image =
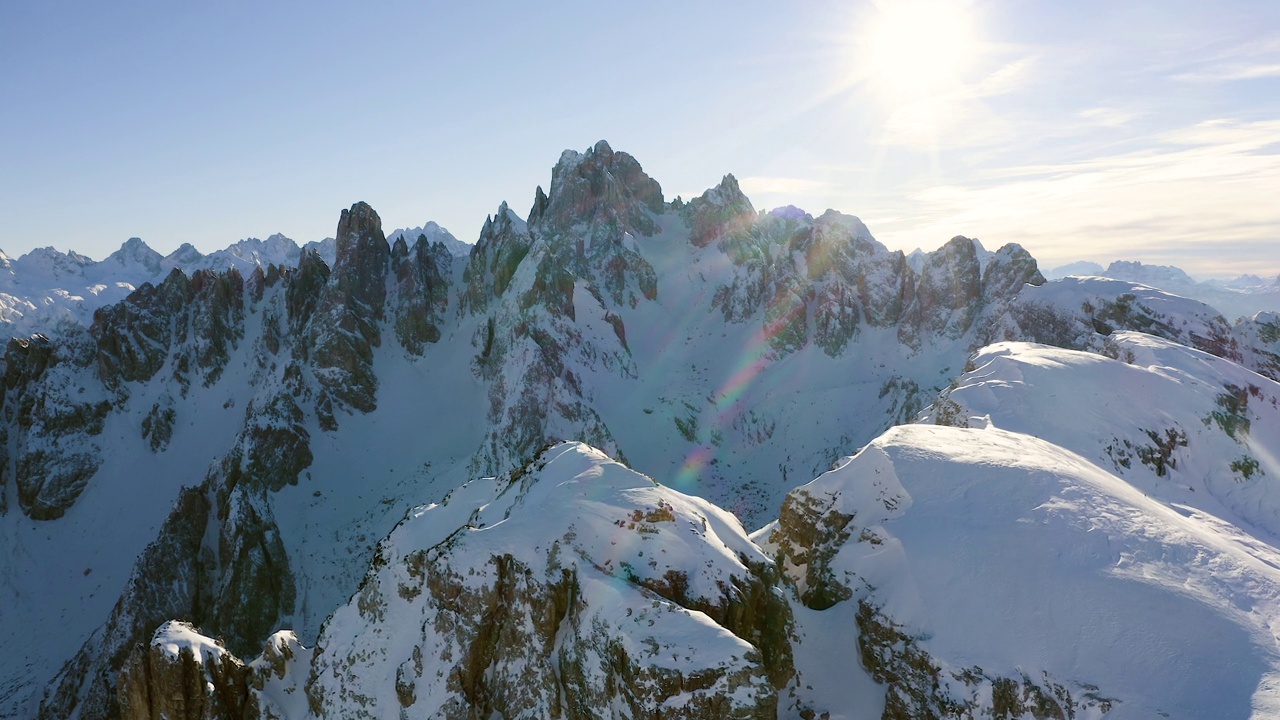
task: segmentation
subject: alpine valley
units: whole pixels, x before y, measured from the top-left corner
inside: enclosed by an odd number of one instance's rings
[[[8,326],[0,410],[0,716],[16,718],[964,718],[1264,718],[1280,716],[1280,328],[1275,309],[1230,322],[1211,306],[1131,280],[1078,275],[1047,282],[1026,250],[956,237],[929,254],[887,251],[857,218],[830,210],[816,217],[793,207],[757,212],[731,175],[697,198],[669,200],[634,158],[601,142],[585,152],[565,151],[524,218],[502,203],[469,247],[433,223],[385,235],[378,214],[363,202],[341,212],[334,239],[302,246],[278,235],[203,256],[189,245],[165,258],[134,239],[102,263],[47,249],[0,263],[0,313]]]

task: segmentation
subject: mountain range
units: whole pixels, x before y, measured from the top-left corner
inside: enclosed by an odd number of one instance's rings
[[[29,302],[5,351],[0,416],[0,634],[0,715],[37,718],[574,717],[1267,717],[1280,710],[1280,651],[1273,628],[1280,582],[1280,314],[1264,312],[1230,323],[1212,306],[1131,280],[1075,276],[1047,282],[1029,253],[1013,243],[990,252],[968,237],[910,256],[885,248],[855,216],[755,209],[731,175],[692,201],[669,200],[634,158],[601,142],[584,152],[564,151],[524,217],[502,202],[469,248],[434,224],[386,235],[375,210],[361,202],[340,213],[334,240],[300,247],[279,235],[202,257],[189,247],[165,259],[133,240],[102,263],[38,250],[8,265],[43,287],[98,287],[116,266],[150,272],[41,316]]]
[[[63,320],[87,326],[98,308],[121,301],[144,283],[158,284],[176,268],[188,276],[200,270],[222,271],[234,268],[245,275],[258,267],[265,269],[272,264],[283,267],[296,266],[304,249],[314,251],[329,264],[333,263],[336,249],[334,237],[301,245],[278,233],[265,239],[247,238],[206,256],[187,242],[165,257],[138,238],[131,238],[100,263],[73,251],[62,252],[50,247],[38,248],[13,260],[0,250],[0,326],[9,336],[25,336],[50,330]],[[443,243],[455,256],[466,257],[471,247],[432,221],[421,227],[394,231],[388,237],[390,241],[403,237],[412,242],[420,236]]]
[[[1173,266],[1149,265],[1134,261],[1116,261],[1104,268],[1099,264],[1087,261],[1080,261],[1056,268],[1045,273],[1046,278],[1057,279],[1072,275],[1087,276],[1102,276],[1115,279],[1138,282],[1211,305],[1230,319],[1252,317],[1255,313],[1280,310],[1280,277],[1265,278],[1254,275],[1243,275],[1231,280],[1215,280],[1197,281],[1181,269]]]

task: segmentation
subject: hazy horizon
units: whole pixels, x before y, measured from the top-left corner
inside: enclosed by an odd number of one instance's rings
[[[785,7],[763,2],[606,7],[584,2],[478,7],[404,2],[354,10],[336,2],[196,7],[144,2],[122,7],[70,2],[13,7],[0,31],[0,90],[10,101],[0,115],[0,133],[9,140],[0,174],[1,248],[13,258],[47,245],[101,259],[135,235],[164,255],[188,242],[205,252],[279,232],[301,243],[332,236],[340,209],[365,199],[390,229],[437,222],[468,243],[503,200],[523,216],[563,148],[584,150],[600,138],[634,156],[670,197],[692,198],[732,172],[758,209],[794,205],[817,216],[829,207],[858,217],[891,249],[934,249],[956,234],[977,237],[989,248],[1019,242],[1048,269],[1079,260],[1175,265],[1198,277],[1280,274],[1280,149],[1280,5],[1250,0],[1207,6],[1187,0],[1050,6],[1002,1],[882,0]]]

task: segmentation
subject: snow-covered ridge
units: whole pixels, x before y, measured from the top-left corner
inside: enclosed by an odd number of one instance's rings
[[[982,706],[1008,692],[1020,699],[1047,698],[1067,717],[1269,717],[1280,705],[1275,683],[1280,661],[1273,625],[1280,594],[1279,553],[1273,545],[1241,541],[1236,527],[1156,500],[1080,455],[1029,435],[997,429],[904,426],[892,429],[839,468],[792,492],[780,523],[762,538],[788,562],[788,572],[798,580],[827,584],[816,614],[797,613],[798,631],[831,653],[840,645],[822,640],[848,626],[861,628],[862,669],[845,671],[848,684],[866,670],[883,684],[875,690],[904,717],[955,716],[946,707]],[[838,688],[838,673],[828,670],[828,688]],[[804,652],[797,652],[797,671],[805,674]],[[847,667],[829,655],[819,658],[834,667]]]
[[[1214,516],[1272,545],[1280,539],[1280,384],[1229,361],[1149,335],[1124,331],[1111,336],[1104,355],[1022,343],[1001,343],[985,348],[968,361],[972,369],[957,379],[926,416],[929,421],[965,427],[996,427],[1033,435],[1074,450],[1157,499]]]
[[[793,670],[784,643],[788,613],[782,597],[772,597],[757,569],[770,563],[732,516],[704,501],[665,488],[581,444],[552,447],[497,497],[475,507],[468,487],[443,504],[415,510],[380,546],[375,566],[354,598],[328,620],[316,644],[309,697],[326,714],[396,718],[403,712],[447,716],[478,705],[503,717],[555,715],[565,703],[598,713],[617,704],[662,709],[672,718],[774,711]],[[765,592],[778,627],[767,627],[763,615],[727,623],[758,592]],[[474,667],[470,659],[480,654],[490,659],[485,667]]]

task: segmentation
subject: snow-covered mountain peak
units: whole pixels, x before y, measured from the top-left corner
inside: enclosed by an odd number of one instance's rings
[[[393,244],[398,240],[403,239],[408,246],[412,246],[421,237],[426,237],[428,244],[442,243],[453,257],[464,258],[469,255],[473,246],[458,239],[446,229],[433,221],[429,221],[422,226],[395,230],[387,235],[388,242]]]
[[[787,205],[768,210],[768,216],[786,220],[813,220],[812,216],[806,211],[793,205]]]
[[[1280,275],[1273,277],[1261,277],[1257,275],[1245,274],[1229,280],[1222,281],[1210,280],[1206,284],[1213,285],[1237,292],[1246,293],[1266,293],[1280,291]]]
[[[1182,285],[1196,282],[1181,269],[1173,266],[1152,265],[1134,261],[1113,261],[1103,273],[1104,276],[1120,279],[1137,280],[1156,287],[1167,287],[1172,283]]]
[[[735,177],[731,174],[726,174],[720,183],[687,203],[684,210],[690,217],[690,242],[696,246],[702,247],[723,236],[741,233],[748,227],[755,217],[755,210],[751,202],[741,190]]]
[[[311,251],[320,257],[328,266],[332,267],[336,259],[336,238],[332,237],[328,237],[318,241],[312,241],[305,244],[302,249]]]
[[[220,646],[201,634],[189,623],[182,621],[167,621],[158,627],[151,640],[150,646],[158,649],[166,656],[176,660],[185,652],[190,652],[198,663],[203,663],[208,659],[218,659],[227,652],[225,647]]]
[[[136,273],[145,277],[157,275],[162,272],[161,266],[163,257],[139,238],[134,237],[127,240],[120,248],[105,259],[97,271],[106,275],[107,267],[111,267],[110,272],[119,272]]]
[[[1001,716],[985,703],[1024,702],[1040,709],[1014,710],[1009,717],[1266,717],[1277,702],[1274,680],[1280,667],[1270,620],[1280,600],[1275,547],[1240,538],[1234,528],[1197,513],[1159,503],[1073,451],[1020,432],[903,425],[888,431],[835,470],[790,493],[778,524],[759,534],[780,557],[814,614],[797,613],[802,650],[807,641],[831,651],[845,641],[831,637],[847,624],[858,628],[861,665],[883,686],[886,717]],[[853,673],[830,673],[823,685],[853,693]],[[1218,657],[1239,658],[1240,667],[1226,667]]]
[[[568,556],[560,560],[567,563],[574,556],[641,585],[663,581],[671,569],[667,559],[697,569],[687,573],[683,587],[689,598],[703,598],[713,602],[724,590],[717,584],[725,565],[744,576],[748,574],[745,563],[765,563],[769,560],[748,538],[737,518],[704,500],[676,492],[627,467],[594,448],[573,441],[554,446],[545,451],[523,471],[514,473],[510,484],[501,495],[469,516],[465,533],[451,537],[447,548],[457,563],[470,546],[497,548],[530,566],[546,563],[546,545],[559,537]],[[430,512],[430,508],[414,514],[415,524],[433,538],[441,532],[438,524],[417,519]],[[434,544],[409,541],[409,546],[430,547]],[[400,537],[411,537],[405,529]]]
[[[821,225],[842,227],[851,236],[859,239],[873,241],[875,240],[869,229],[857,216],[851,215],[832,209],[828,209],[815,221]]]
[[[922,270],[928,254],[924,252],[922,248],[916,248],[905,256],[907,264],[917,274]]]
[[[165,273],[177,267],[185,267],[192,266],[205,256],[190,243],[184,243],[162,260],[162,268]]]
[[[57,282],[68,278],[83,277],[85,268],[94,264],[92,260],[73,251],[62,253],[51,246],[34,249],[15,260],[12,265],[16,276],[37,286],[42,282]]]
[[[976,238],[970,239],[974,247],[975,253],[978,259],[981,271],[985,272],[988,264],[994,253],[986,249],[980,241]]]
[[[211,269],[219,271],[229,268],[235,268],[246,275],[256,267],[267,267],[273,264],[283,267],[291,267],[297,264],[301,250],[293,240],[277,232],[264,240],[255,237],[245,238],[225,248],[196,259],[186,266],[186,271],[190,272],[196,269]]]
[[[1001,343],[986,347],[969,361],[973,369],[956,380],[928,416],[935,422],[963,426],[992,426],[1034,435],[1071,449],[1124,478],[1154,498],[1196,508],[1244,528],[1260,528],[1268,538],[1280,538],[1280,385],[1227,360],[1146,333],[1118,332],[1108,337],[1105,355],[1023,343]],[[1116,387],[1133,394],[1125,401],[1115,401]]]

